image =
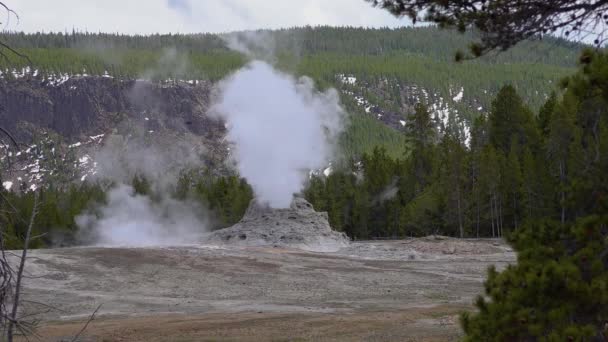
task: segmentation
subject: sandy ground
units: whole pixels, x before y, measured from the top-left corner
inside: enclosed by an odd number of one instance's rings
[[[32,251],[26,271],[23,315],[39,313],[37,333],[46,341],[71,340],[98,305],[102,305],[95,319],[90,323],[80,340],[89,341],[350,341],[450,341],[459,337],[458,312],[470,309],[474,297],[482,292],[482,284],[487,267],[492,263],[501,269],[516,258],[509,248],[498,240],[459,240],[426,238],[401,241],[361,242],[335,253],[317,253],[277,248],[220,248],[212,246],[188,246],[165,248],[75,248]]]

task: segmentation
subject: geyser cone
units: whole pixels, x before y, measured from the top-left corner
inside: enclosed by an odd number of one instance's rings
[[[316,212],[311,204],[303,198],[295,197],[292,202],[290,208],[282,209],[275,209],[259,204],[256,200],[252,200],[242,220],[233,226],[212,233],[208,238],[208,242],[220,244],[246,246],[266,246],[295,248],[312,251],[327,252],[333,252],[348,245],[348,239],[344,234],[332,230],[328,221],[328,216],[326,212]]]

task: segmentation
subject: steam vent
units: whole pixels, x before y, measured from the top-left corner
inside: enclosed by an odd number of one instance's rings
[[[303,198],[295,197],[288,209],[277,209],[261,206],[254,200],[252,200],[242,220],[234,226],[213,232],[208,238],[208,242],[220,244],[244,246],[266,246],[296,248],[304,250],[320,252],[333,252],[348,245],[349,241],[346,235],[332,230],[329,224],[327,212],[316,212],[311,204]]]

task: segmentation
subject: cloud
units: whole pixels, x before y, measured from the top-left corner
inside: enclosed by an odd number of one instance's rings
[[[223,32],[264,28],[279,28],[310,25],[381,27],[391,27],[402,26],[408,22],[392,17],[387,11],[371,8],[370,4],[362,0],[309,0],[296,2],[281,0],[148,0],[144,2],[135,0],[9,0],[5,2],[20,14],[20,21],[11,20],[8,30],[32,32],[43,31],[70,31],[74,29],[92,32],[116,32],[132,34],[169,33]]]
[[[167,1],[169,8],[186,13],[187,13],[191,10],[191,6],[187,0],[169,0]]]

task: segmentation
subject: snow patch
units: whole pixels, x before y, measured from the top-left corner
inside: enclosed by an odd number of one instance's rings
[[[9,181],[6,181],[2,183],[3,187],[8,191],[10,191],[13,185],[13,182]]]
[[[458,103],[459,102],[463,99],[464,93],[464,89],[462,86],[461,89],[459,93],[455,96],[453,97],[453,101]]]
[[[91,136],[90,135],[90,139],[95,141],[99,140],[105,136],[105,134],[99,134],[101,135]]]
[[[338,76],[342,83],[351,85],[355,85],[357,81],[357,78],[352,75],[348,75],[340,74]]]

